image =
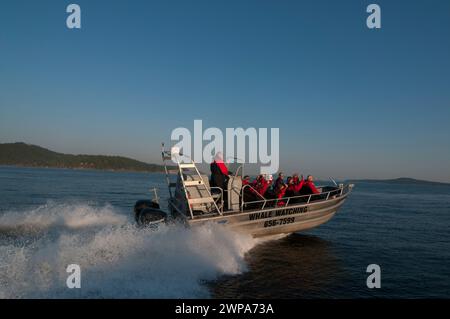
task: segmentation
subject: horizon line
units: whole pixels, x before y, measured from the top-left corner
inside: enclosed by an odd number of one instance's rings
[[[66,155],[83,156],[83,155],[92,156],[118,157],[126,158],[146,164],[154,165],[163,166],[162,164],[152,163],[154,162],[148,162],[136,159],[133,157],[121,155],[115,155],[107,154],[109,155],[100,154],[78,153],[80,154],[68,153],[63,153],[40,145],[28,143],[21,141],[17,141],[13,142],[8,142],[0,143],[0,145],[5,144],[24,144],[28,146],[34,146],[42,148],[47,150],[53,152]],[[407,176],[396,176],[398,177],[380,178],[359,177],[337,178],[337,180],[356,181],[362,181],[366,180],[373,181],[385,181],[394,180],[409,179],[421,182],[437,183],[442,184],[450,184],[450,181],[434,180],[428,180]],[[10,165],[6,165],[4,166],[26,167],[28,166]],[[208,163],[197,163],[197,165],[208,165]],[[39,168],[37,167],[28,167],[31,168]],[[103,170],[101,169],[93,169],[96,170]],[[53,168],[52,166],[48,168]]]

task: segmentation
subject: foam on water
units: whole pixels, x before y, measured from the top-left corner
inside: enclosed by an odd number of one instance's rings
[[[163,226],[156,230],[136,228],[131,220],[110,206],[98,208],[88,205],[65,205],[50,203],[28,212],[8,212],[0,217],[0,298],[150,298],[209,297],[208,288],[202,283],[206,280],[212,280],[223,274],[236,274],[246,270],[244,255],[258,242],[249,236],[235,233],[219,225],[207,225],[190,229],[180,226]],[[78,264],[81,268],[81,289],[67,289],[66,282],[68,275],[65,268],[70,264]],[[11,237],[11,231],[16,233]],[[28,236],[35,231],[34,236]]]
[[[111,206],[107,206],[99,208],[95,208],[85,204],[57,204],[51,201],[46,204],[26,212],[16,211],[8,212],[0,216],[0,233],[11,232],[28,234],[36,232],[43,232],[59,228],[77,229],[80,228],[110,225],[117,225],[124,224],[127,220],[126,216],[117,214]]]

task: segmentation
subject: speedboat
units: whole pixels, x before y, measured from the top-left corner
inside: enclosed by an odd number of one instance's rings
[[[141,200],[136,202],[134,209],[135,218],[138,224],[147,226],[156,227],[161,223],[176,221],[191,226],[201,225],[207,223],[215,223],[223,225],[236,231],[246,233],[255,237],[272,236],[309,230],[325,223],[330,220],[344,203],[354,187],[354,184],[337,184],[333,179],[333,185],[318,187],[321,193],[281,198],[266,198],[260,195],[249,185],[242,185],[243,165],[238,168],[234,174],[228,177],[227,189],[210,186],[208,176],[200,172],[195,162],[174,148],[169,151],[164,149],[164,143],[162,149],[162,157],[164,165],[169,193],[168,205],[169,214],[160,209],[158,196],[155,190],[156,200]],[[169,159],[178,165],[174,175],[168,164]]]

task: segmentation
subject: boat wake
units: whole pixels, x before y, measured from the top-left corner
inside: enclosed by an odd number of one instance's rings
[[[49,202],[46,204],[24,212],[16,211],[8,212],[0,216],[0,235],[18,236],[16,237],[35,235],[58,231],[62,229],[71,230],[76,230],[84,228],[92,228],[110,225],[124,225],[127,221],[127,216],[116,213],[111,205],[98,208],[84,204],[57,204],[53,202]]]
[[[53,203],[48,204],[29,211],[21,212],[7,212],[0,216],[0,298],[188,298],[206,298],[210,296],[204,281],[213,280],[224,274],[237,274],[246,270],[244,255],[259,242],[247,235],[237,234],[219,225],[206,225],[190,229],[179,226],[161,226],[156,230],[135,228],[133,220],[111,206],[99,207],[81,204],[64,205]],[[81,268],[81,289],[67,289],[66,282],[69,275],[66,271],[69,264],[78,264]]]

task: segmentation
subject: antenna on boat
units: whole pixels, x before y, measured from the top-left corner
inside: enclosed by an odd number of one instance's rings
[[[333,182],[333,183],[335,186],[339,186],[338,185],[335,180],[331,177],[328,178]]]

